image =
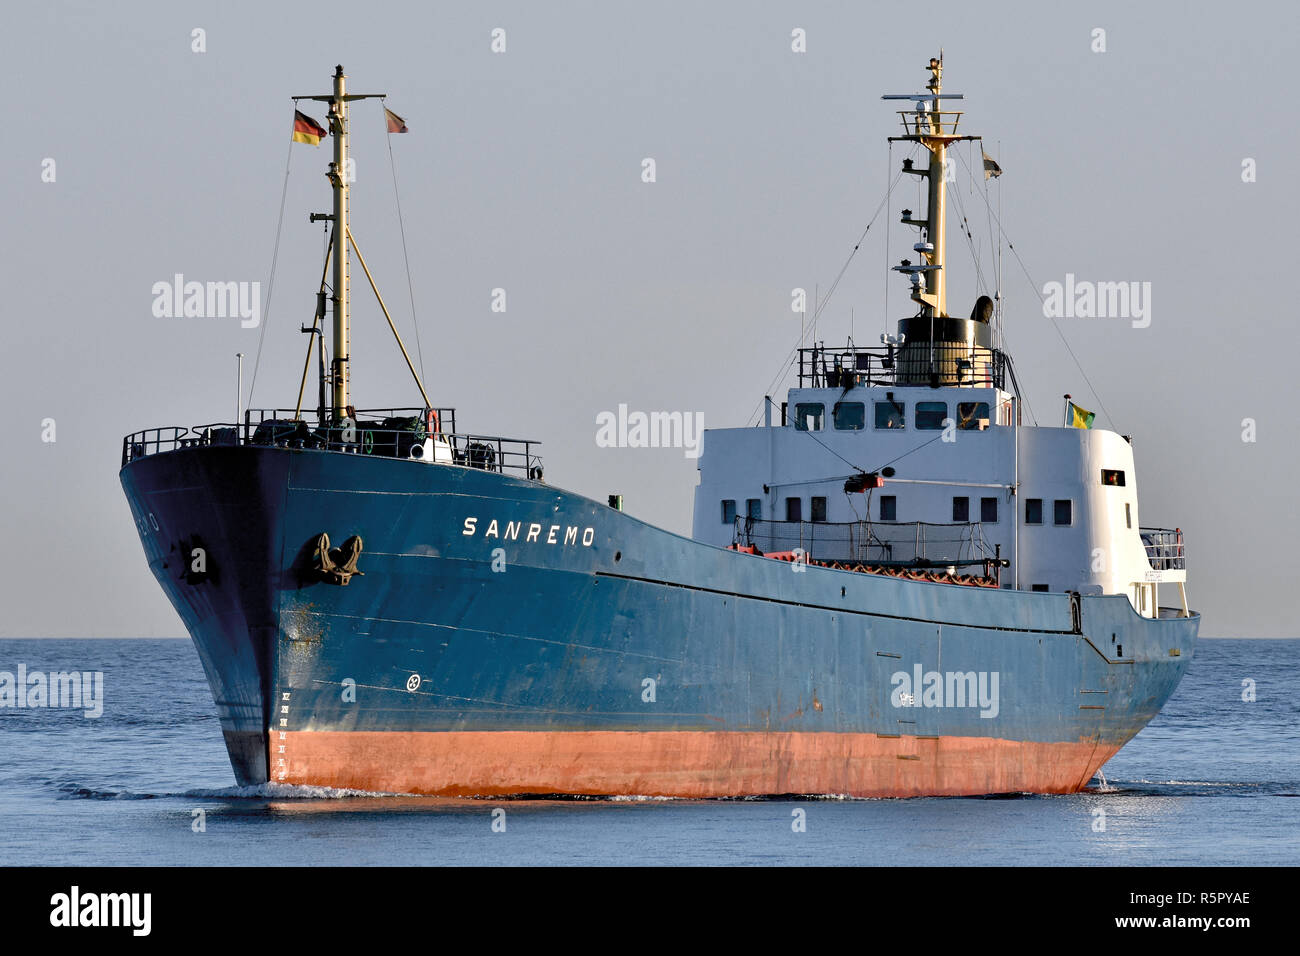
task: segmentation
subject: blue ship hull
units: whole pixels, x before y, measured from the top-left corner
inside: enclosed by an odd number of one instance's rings
[[[1191,660],[1200,616],[1140,617],[1123,596],[1088,597],[970,587],[784,563],[684,539],[574,493],[493,471],[334,452],[245,445],[184,448],[132,460],[120,472],[150,566],[195,641],[214,695],[236,778],[242,785],[276,781],[392,792],[455,794],[547,793],[700,796],[840,792],[861,796],[1076,791],[1161,709]],[[338,543],[356,534],[365,542],[357,575],[345,587],[325,580],[316,568],[316,544],[322,532]]]

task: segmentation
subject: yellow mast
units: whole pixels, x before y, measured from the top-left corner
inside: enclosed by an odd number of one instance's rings
[[[882,100],[915,100],[915,109],[900,112],[905,132],[904,136],[890,137],[890,141],[910,141],[922,145],[930,153],[927,169],[914,169],[911,160],[904,161],[903,171],[928,178],[928,208],[924,220],[903,217],[903,223],[925,229],[925,240],[914,247],[924,262],[914,265],[909,259],[893,269],[913,276],[912,299],[922,305],[922,316],[929,318],[946,317],[946,281],[944,273],[946,237],[946,191],[947,147],[953,142],[980,138],[955,134],[962,113],[942,111],[942,98],[963,99],[961,93],[941,97],[943,61],[942,56],[930,59],[928,67],[931,75],[926,94],[886,94]]]
[[[328,174],[333,190],[333,216],[336,240],[333,245],[333,291],[332,300],[334,308],[332,374],[334,419],[340,418],[349,403],[349,377],[348,364],[350,348],[348,269],[348,244],[343,237],[348,235],[347,133],[348,109],[345,93],[345,77],[342,66],[338,64],[334,78],[334,93],[329,112],[330,129],[334,139],[334,158]]]
[[[927,237],[934,250],[928,254],[928,261],[937,267],[927,274],[927,291],[935,298],[931,310],[935,316],[946,316],[946,282],[944,274],[946,227],[946,158],[947,141],[942,135],[943,125],[940,98],[942,71],[942,59],[931,59],[929,67],[932,75],[927,86],[932,95],[929,123],[929,135],[921,141],[930,150],[927,225]]]
[[[331,363],[332,403],[332,417],[336,420],[342,417],[350,401],[349,390],[350,331],[349,322],[350,290],[349,286],[348,225],[348,121],[349,103],[355,100],[381,98],[384,94],[346,94],[344,67],[339,64],[333,77],[333,91],[330,95],[294,96],[295,101],[305,99],[328,104],[329,129],[333,139],[333,159],[327,171],[333,194],[333,209],[331,214],[312,214],[311,221],[328,220],[334,222],[332,251],[333,355]]]
[[[332,384],[332,418],[336,422],[343,417],[350,402],[349,386],[350,378],[350,286],[348,245],[355,251],[427,407],[431,407],[425,387],[410,358],[348,227],[348,123],[349,103],[355,100],[381,98],[386,94],[346,94],[343,66],[337,65],[333,80],[333,93],[326,96],[294,96],[295,101],[305,99],[327,103],[330,131],[334,139],[333,159],[327,171],[333,194],[333,212],[311,214],[310,221],[333,221],[334,228],[327,260],[332,263],[333,345],[330,380]],[[299,387],[299,413],[303,386]],[[302,383],[305,387],[306,366]]]

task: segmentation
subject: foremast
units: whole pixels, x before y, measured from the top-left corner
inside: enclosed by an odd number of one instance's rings
[[[348,249],[348,166],[347,161],[348,109],[345,88],[346,78],[341,65],[337,65],[334,77],[334,96],[329,108],[329,122],[334,144],[334,157],[328,174],[333,194],[333,220],[335,224],[335,239],[332,250],[333,292],[332,300],[334,309],[332,378],[334,415],[338,418],[349,403],[349,371],[348,364],[350,349]]]
[[[350,286],[348,246],[350,242],[348,223],[349,180],[348,143],[349,103],[355,100],[381,98],[386,94],[346,94],[346,75],[338,64],[333,79],[333,91],[330,95],[296,96],[295,100],[307,99],[328,104],[328,119],[334,147],[332,160],[326,173],[331,185],[333,196],[332,214],[312,214],[311,221],[327,220],[334,223],[331,251],[333,321],[330,372],[332,417],[336,421],[343,417],[350,402],[349,393],[350,330],[349,319]]]

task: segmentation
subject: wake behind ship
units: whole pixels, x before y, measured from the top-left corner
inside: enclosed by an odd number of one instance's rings
[[[888,796],[1077,792],[1169,699],[1191,658],[1200,617],[1187,608],[1182,532],[1140,526],[1132,443],[1105,429],[1026,425],[995,300],[978,298],[969,319],[948,313],[944,272],[945,160],[961,115],[941,109],[942,60],[931,60],[928,93],[906,95],[902,136],[929,164],[902,166],[928,189],[928,213],[900,220],[918,231],[915,258],[895,267],[910,280],[915,310],[880,347],[799,348],[797,385],[760,426],[706,431],[690,539],[634,519],[618,507],[548,485],[536,442],[458,432],[455,409],[433,407],[417,374],[422,407],[355,411],[349,393],[349,258],[347,145],[350,103],[341,66],[325,102],[333,146],[330,266],[317,306],[320,395],[315,409],[251,410],[236,423],[145,430],[124,438],[121,477],[151,569],[193,637],[213,692],[237,780],[449,795],[549,794],[708,797],[817,793]],[[324,361],[325,306],[332,312],[332,360]],[[1160,585],[1176,585],[1179,606],[1160,607]]]

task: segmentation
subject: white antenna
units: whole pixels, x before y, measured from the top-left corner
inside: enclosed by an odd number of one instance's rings
[[[241,352],[237,354],[237,409],[235,423],[238,424],[242,417],[242,360],[245,354]]]
[[[1002,218],[1002,189],[1001,178],[999,175],[997,184],[998,202],[998,242],[997,271],[995,295],[995,313],[997,325],[997,347],[1001,350],[1005,350],[1005,342],[1003,324],[1002,262],[1003,240],[1001,224]],[[998,156],[1003,157],[1001,143],[999,139],[998,144]]]

